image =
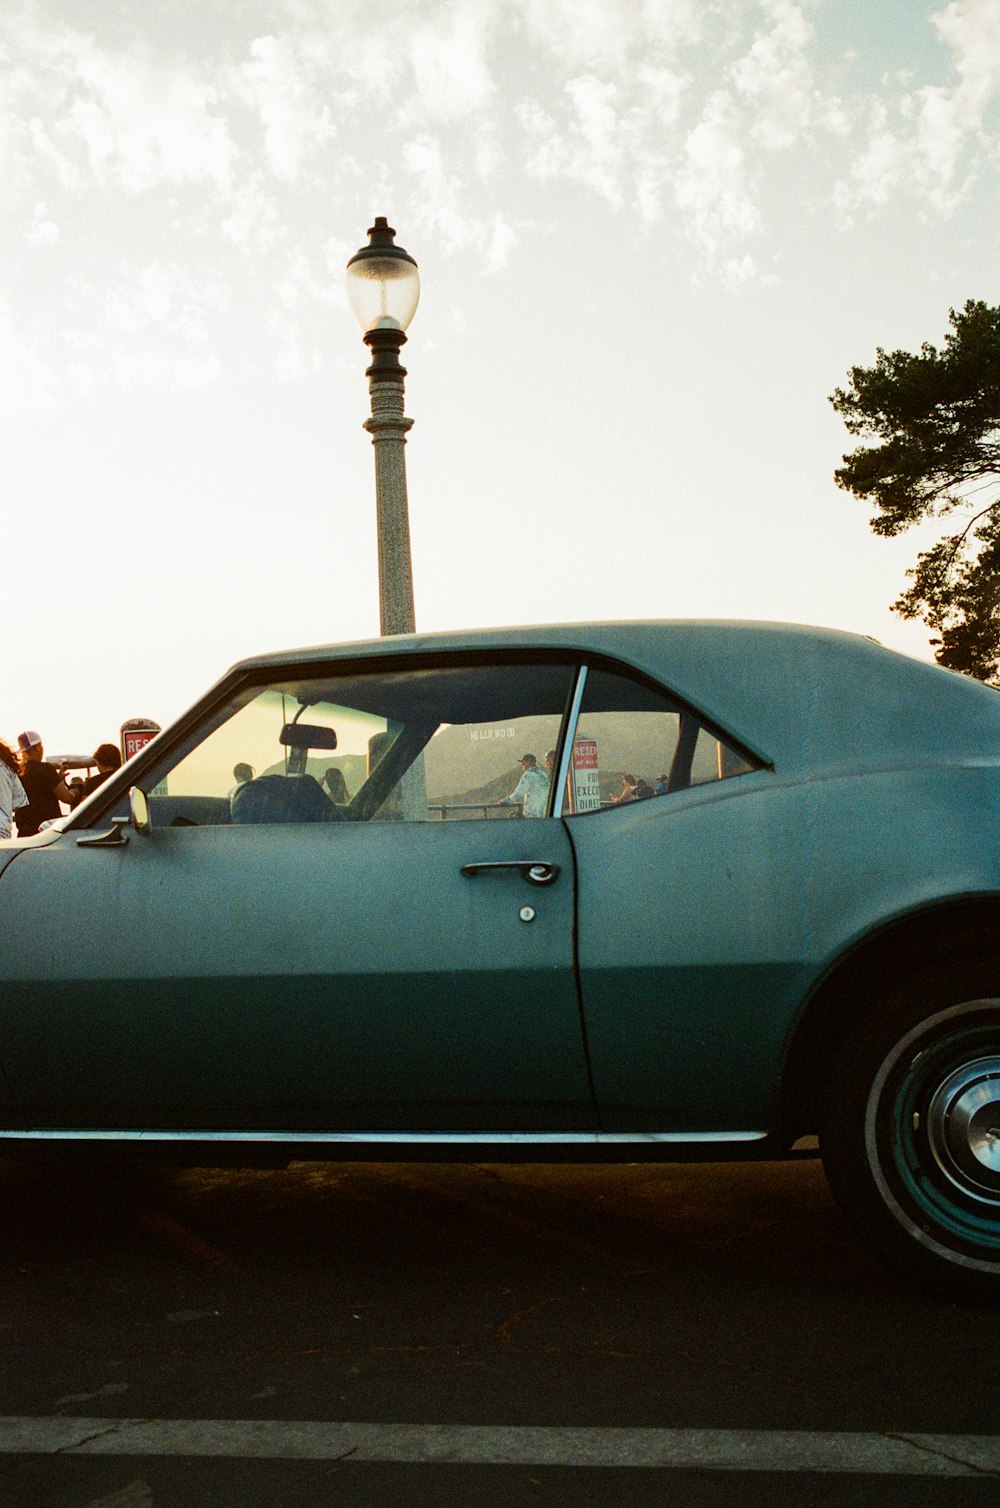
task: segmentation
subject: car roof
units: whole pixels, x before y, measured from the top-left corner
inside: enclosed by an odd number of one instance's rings
[[[219,690],[232,679],[318,664],[354,663],[409,656],[566,651],[618,661],[654,679],[777,768],[786,770],[949,758],[996,758],[1000,745],[1000,694],[982,683],[888,649],[863,636],[839,630],[793,624],[735,620],[644,620],[544,625],[395,636],[260,655],[239,661],[219,684]]]

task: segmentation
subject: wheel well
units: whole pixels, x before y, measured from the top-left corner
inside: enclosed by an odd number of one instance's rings
[[[836,1037],[867,1011],[872,1010],[886,987],[898,987],[901,978],[909,975],[919,982],[920,973],[948,958],[969,959],[985,935],[1000,938],[1000,897],[944,902],[899,919],[864,938],[839,959],[815,988],[798,1020],[782,1074],[782,1132],[789,1144],[798,1137],[815,1134],[818,1073]],[[998,985],[1000,985],[1000,946],[996,944]]]

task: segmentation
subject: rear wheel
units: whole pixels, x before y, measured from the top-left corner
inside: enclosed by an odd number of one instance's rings
[[[833,1057],[824,1086],[820,1148],[829,1181],[837,1199],[880,1254],[896,1267],[901,1265],[941,1297],[992,1302],[1000,1301],[1000,998],[965,998],[954,980],[936,988],[930,980],[857,1023]]]

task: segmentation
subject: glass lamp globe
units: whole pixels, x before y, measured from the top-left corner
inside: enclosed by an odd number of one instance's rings
[[[394,243],[395,232],[384,217],[377,217],[369,232],[369,244],[357,251],[347,264],[346,286],[348,302],[364,333],[377,329],[406,330],[416,310],[420,294],[419,274],[416,262],[405,250]]]

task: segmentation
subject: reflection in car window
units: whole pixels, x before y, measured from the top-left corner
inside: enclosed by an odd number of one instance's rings
[[[563,808],[565,815],[592,812],[747,773],[756,767],[723,738],[708,729],[695,714],[659,691],[619,673],[593,667],[588,670],[582,703],[577,723]]]
[[[243,691],[215,718],[209,731],[165,773],[159,769],[148,795],[153,826],[503,819],[547,814],[550,808],[549,771],[557,750],[574,674],[571,665],[523,663],[380,670],[360,675],[311,675]]]

